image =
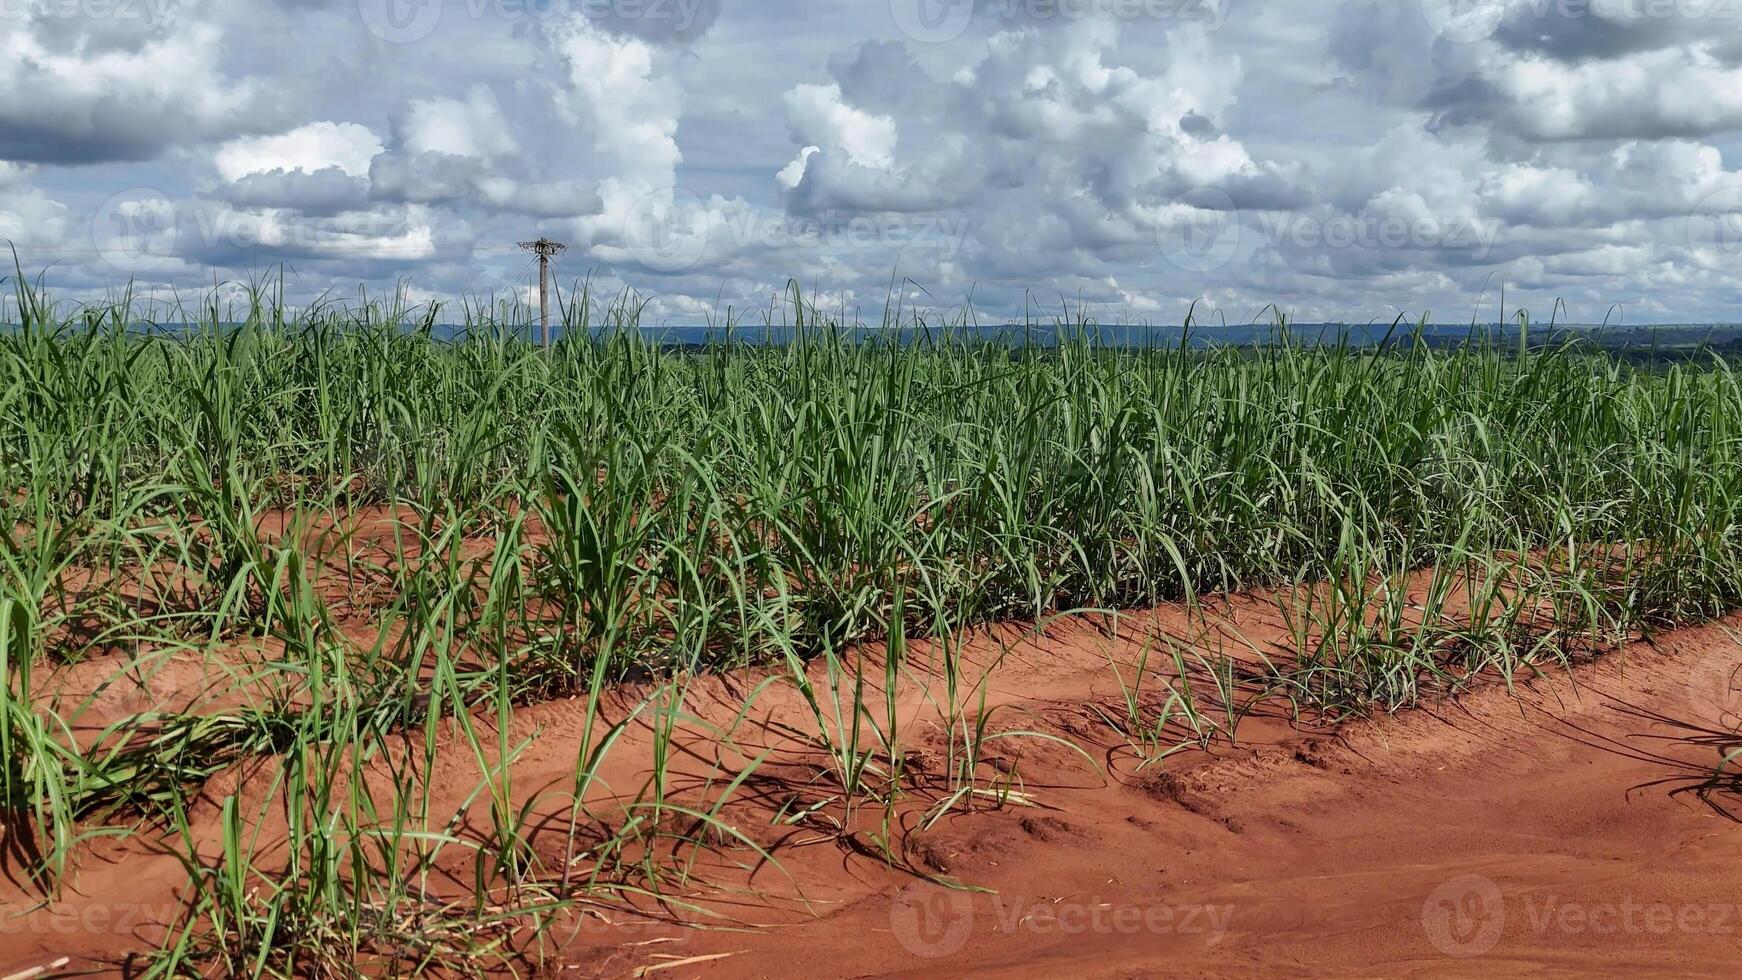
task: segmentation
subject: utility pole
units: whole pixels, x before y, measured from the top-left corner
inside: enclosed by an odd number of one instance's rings
[[[543,346],[548,349],[551,345],[551,336],[549,319],[548,268],[550,258],[566,250],[565,244],[552,241],[542,236],[535,241],[518,243],[522,249],[537,254],[539,258],[539,289],[541,338]]]

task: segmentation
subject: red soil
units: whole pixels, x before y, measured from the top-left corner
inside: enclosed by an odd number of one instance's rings
[[[1736,975],[1742,967],[1742,824],[1742,780],[1712,778],[1724,756],[1742,747],[1742,649],[1736,618],[1632,647],[1626,654],[1508,692],[1499,687],[1395,717],[1346,725],[1330,738],[1287,736],[1173,776],[1143,779],[1114,774],[1104,785],[1074,773],[1035,791],[1038,807],[953,817],[907,839],[921,862],[989,892],[948,890],[820,845],[816,854],[786,860],[835,881],[840,892],[818,917],[745,934],[691,932],[680,943],[603,949],[584,966],[601,976],[723,953],[668,972],[674,976],[1439,976]],[[1046,648],[1083,665],[1069,643]],[[1053,691],[1035,696],[1035,705],[1058,704]]]
[[[1174,606],[1123,618],[1116,638],[1081,620],[1058,623],[1040,635],[1012,627],[979,633],[964,651],[970,687],[985,673],[998,731],[1040,730],[1082,748],[1016,735],[991,745],[979,773],[984,787],[1002,779],[1022,795],[999,808],[986,799],[924,826],[926,811],[947,792],[940,677],[923,667],[937,651],[914,643],[911,672],[895,693],[912,786],[896,805],[844,812],[821,769],[808,708],[793,686],[742,675],[695,680],[671,767],[676,797],[700,804],[764,751],[771,751],[722,816],[775,858],[771,865],[745,846],[695,854],[695,876],[674,890],[706,913],[604,911],[558,926],[534,969],[558,976],[847,976],[902,975],[1140,976],[1618,974],[1735,975],[1742,960],[1742,824],[1742,782],[1712,778],[1725,754],[1740,747],[1742,617],[1637,643],[1596,663],[1375,720],[1315,728],[1268,701],[1241,724],[1239,747],[1179,754],[1147,769],[1104,719],[1124,713],[1112,663],[1128,670],[1140,647],[1161,634],[1233,654],[1283,656],[1286,634],[1270,601],[1234,599],[1211,634]],[[185,877],[178,862],[139,839],[94,842],[60,902],[0,925],[0,978],[69,955],[72,968],[110,971],[153,934],[150,921],[119,922],[115,908],[170,908]],[[581,746],[579,702],[557,701],[518,711],[509,741],[532,740],[512,765],[517,800],[565,788]],[[610,755],[603,777],[615,793],[633,794],[649,761],[646,711]],[[437,801],[457,808],[480,784],[480,765],[454,735],[437,778]],[[216,797],[251,787],[242,771],[220,776],[195,815],[205,834],[215,830]],[[533,807],[560,827],[537,842],[560,865],[564,805]],[[25,909],[27,890],[0,882],[0,903]],[[812,817],[775,827],[772,817],[813,806]],[[617,716],[644,691],[622,690],[611,701]],[[730,745],[702,724],[733,727]],[[943,877],[975,890],[942,888]]]

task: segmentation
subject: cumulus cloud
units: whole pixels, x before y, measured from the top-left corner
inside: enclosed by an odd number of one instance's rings
[[[22,247],[57,245],[67,238],[69,227],[69,212],[67,207],[30,184],[31,168],[15,164],[0,162],[0,240]]]
[[[1449,101],[1442,118],[1456,124],[1498,124],[1535,140],[1656,138],[1706,135],[1736,128],[1742,121],[1742,67],[1723,64],[1701,44],[1645,52],[1569,66],[1547,58],[1526,56],[1511,61],[1484,76],[1485,85],[1473,99]]]
[[[1045,29],[1026,24],[990,37],[983,58],[943,79],[928,74],[900,45],[868,44],[831,60],[832,85],[798,85],[787,96],[787,119],[798,154],[776,177],[793,213],[862,212],[951,213],[970,220],[962,271],[1012,279],[1064,268],[1104,287],[1108,263],[1158,259],[1158,238],[1201,210],[1177,199],[1212,190],[1225,209],[1286,207],[1297,198],[1293,167],[1255,159],[1241,141],[1217,130],[1216,122],[1231,106],[1243,72],[1241,58],[1214,54],[1201,27],[1182,26],[1158,45],[1129,50],[1114,23],[1083,20]]]
[[[188,259],[228,267],[258,265],[263,254],[277,259],[330,258],[360,261],[372,258],[413,261],[434,256],[436,236],[432,214],[417,206],[342,212],[331,216],[312,216],[290,208],[239,209],[220,204],[201,204],[185,209],[190,213],[178,216],[178,238]]]
[[[598,30],[585,20],[559,26],[552,38],[566,72],[567,87],[559,94],[558,108],[566,117],[563,121],[589,135],[594,152],[618,173],[614,177],[617,186],[643,189],[671,186],[671,177],[682,156],[676,137],[682,101],[681,89],[670,77],[655,70],[656,50],[645,41],[618,39]]]
[[[1492,0],[1473,9],[1488,15],[1461,26],[1486,25],[1467,34],[1424,18],[1417,4],[1346,0],[1338,9],[1328,46],[1335,60],[1368,92],[1432,113],[1438,125],[1491,128],[1531,141],[1650,139],[1708,135],[1736,128],[1742,120],[1742,7],[1727,0],[1663,3],[1647,0],[1571,4],[1521,0]],[[1459,6],[1444,0],[1449,11]]]
[[[260,103],[261,88],[254,79],[231,79],[221,74],[223,31],[214,24],[195,19],[200,9],[159,5],[132,6],[141,17],[68,17],[60,5],[26,5],[0,18],[0,159],[66,164],[146,160],[183,141],[221,138],[260,127],[267,111]]]
[[[897,286],[902,302],[971,295],[992,315],[1021,316],[1038,294],[1107,306],[1104,316],[1166,318],[1201,298],[1240,318],[1272,301],[1306,319],[1432,308],[1464,317],[1487,281],[1544,308],[1556,298],[1671,316],[1733,316],[1735,259],[1742,253],[1742,174],[1734,157],[1742,116],[1742,32],[1720,15],[1741,5],[1484,1],[1490,16],[1445,21],[1450,0],[1031,4],[976,0],[968,20],[931,28],[882,3],[685,0],[440,5],[409,34],[336,0],[139,0],[140,17],[94,17],[81,5],[34,5],[0,21],[0,235],[28,245],[25,260],[98,292],[120,275],[147,276],[167,290],[293,259],[309,288],[411,277],[426,298],[522,287],[514,242],[545,233],[569,242],[565,271],[595,270],[606,285],[656,288],[656,314],[694,319],[722,304],[759,305],[794,277],[875,318],[895,272],[923,280],[930,294]]]
[[[805,143],[822,142],[839,149],[853,165],[886,171],[893,165],[897,131],[894,120],[886,116],[873,115],[844,103],[840,85],[807,85],[796,86],[786,97],[789,118],[795,137]]]
[[[365,177],[355,176],[336,166],[327,166],[312,171],[274,169],[270,171],[247,173],[219,187],[213,195],[239,207],[261,207],[294,209],[308,214],[325,215],[364,209],[369,206],[370,184]]]
[[[358,124],[321,121],[307,124],[280,134],[237,139],[220,147],[214,157],[214,164],[223,179],[234,181],[247,175],[283,171],[298,171],[311,174],[330,167],[352,177],[367,174],[372,158],[383,151],[382,141],[368,128]]]
[[[518,145],[494,95],[488,87],[480,85],[471,88],[463,99],[439,98],[413,100],[402,126],[403,147],[414,153],[434,153],[486,159],[517,151]]]
[[[1578,4],[1532,0],[1506,0],[1493,36],[1495,41],[1510,50],[1538,54],[1569,63],[1588,63],[1642,53],[1704,43],[1742,26],[1742,12],[1729,0],[1610,0]]]

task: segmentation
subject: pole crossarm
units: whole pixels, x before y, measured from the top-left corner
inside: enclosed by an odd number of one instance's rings
[[[567,245],[542,237],[534,241],[526,241],[518,243],[520,248],[538,255],[542,258],[549,258],[566,251]]]

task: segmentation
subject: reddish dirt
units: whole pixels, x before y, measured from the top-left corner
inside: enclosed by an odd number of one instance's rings
[[[1639,975],[1735,976],[1742,961],[1742,823],[1742,783],[1712,777],[1724,756],[1742,746],[1742,617],[1660,637],[1566,673],[1557,670],[1381,719],[1314,727],[1267,701],[1241,724],[1239,746],[1179,754],[1146,769],[1102,717],[1124,711],[1112,663],[1126,668],[1158,636],[1252,658],[1285,655],[1286,632],[1267,598],[1233,599],[1210,634],[1173,606],[1126,618],[1116,638],[1083,621],[1061,621],[1039,634],[1012,627],[978,633],[964,651],[970,687],[985,673],[998,731],[1038,730],[1084,749],[1014,734],[990,747],[978,772],[982,787],[1010,787],[1022,795],[999,808],[986,801],[923,826],[927,810],[946,793],[940,677],[920,666],[937,655],[928,643],[912,647],[913,670],[895,694],[913,785],[898,804],[844,813],[824,776],[805,702],[790,685],[742,675],[696,679],[674,752],[674,794],[699,803],[764,751],[771,751],[722,816],[775,857],[772,865],[745,847],[702,852],[678,896],[707,912],[652,917],[611,910],[557,927],[536,970],[558,976],[874,976]],[[60,902],[0,926],[0,978],[70,955],[70,967],[107,971],[151,933],[150,922],[115,923],[118,895],[145,907],[172,907],[181,865],[137,840],[95,842]],[[565,787],[581,745],[579,705],[563,700],[518,711],[509,740],[532,739],[512,765],[517,801]],[[617,793],[632,794],[647,766],[649,713],[642,713],[608,760],[603,778]],[[479,763],[450,735],[435,795],[455,807],[479,786]],[[206,800],[250,787],[241,770],[221,776]],[[612,696],[613,718],[647,692],[625,688]],[[811,807],[812,817],[774,828],[770,817]],[[24,903],[24,891],[0,884],[0,903]],[[203,804],[195,819],[210,834],[216,806]],[[567,807],[538,805],[534,811],[560,824]],[[701,723],[731,728],[730,745]]]
[[[602,951],[587,967],[600,975],[728,953],[667,972],[672,976],[1439,976],[1736,975],[1742,967],[1742,782],[1712,778],[1723,756],[1742,747],[1742,649],[1737,618],[1631,647],[1628,654],[1508,691],[1495,687],[1437,707],[1343,727],[1334,738],[1293,738],[1159,780],[1114,779],[1106,786],[1062,785],[1036,792],[1039,807],[946,819],[920,839],[952,875],[992,893],[945,889],[851,859],[832,864],[847,894],[815,919],[746,934],[693,933],[679,943]]]

